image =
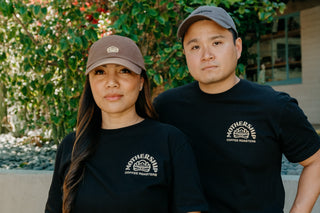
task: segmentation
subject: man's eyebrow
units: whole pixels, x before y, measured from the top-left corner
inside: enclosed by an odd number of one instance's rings
[[[193,38],[195,39],[190,39],[192,40],[188,41],[186,45],[190,45],[189,44],[198,42],[198,39],[197,38]]]
[[[214,40],[220,38],[225,38],[225,36],[221,35],[218,35],[210,37],[210,40]],[[199,41],[197,40],[199,39],[196,38],[192,39],[185,44],[188,45],[192,43],[196,43]]]

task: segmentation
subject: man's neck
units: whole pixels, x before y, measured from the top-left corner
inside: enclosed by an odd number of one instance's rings
[[[222,93],[227,91],[236,85],[240,80],[240,78],[235,75],[234,76],[234,77],[227,80],[216,82],[208,84],[204,84],[200,82],[199,81],[199,86],[201,90],[205,93],[210,94],[217,94]]]

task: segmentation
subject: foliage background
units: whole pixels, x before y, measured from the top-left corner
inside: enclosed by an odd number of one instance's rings
[[[113,33],[130,37],[139,45],[144,56],[148,75],[152,83],[152,89],[154,96],[164,90],[191,82],[192,79],[187,70],[181,43],[176,37],[177,29],[180,23],[192,10],[201,5],[213,5],[225,8],[235,20],[239,34],[243,41],[243,52],[237,68],[237,74],[245,77],[245,69],[248,58],[257,56],[249,54],[247,50],[259,37],[258,25],[263,21],[271,21],[277,12],[283,12],[285,4],[277,0],[272,1],[266,0],[127,0],[120,1],[96,0],[87,1],[74,0],[0,0],[0,127],[0,132],[11,131],[18,135],[22,135],[31,130],[41,129],[41,140],[48,139],[58,143],[64,136],[75,128],[78,102],[82,90],[85,77],[84,73],[88,49],[92,43],[101,37]]]

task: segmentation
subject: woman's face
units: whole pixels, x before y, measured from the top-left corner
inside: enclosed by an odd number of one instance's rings
[[[102,65],[89,72],[89,80],[93,96],[97,106],[101,109],[102,113],[102,117],[106,116],[117,115],[117,116],[128,115],[128,113],[136,113],[135,108],[135,104],[137,100],[139,93],[143,87],[144,79],[139,75],[121,65],[111,64]]]

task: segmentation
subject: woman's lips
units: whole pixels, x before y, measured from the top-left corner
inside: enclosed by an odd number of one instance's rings
[[[109,94],[105,96],[105,100],[106,99],[109,101],[116,101],[122,98],[123,95],[119,94]]]

